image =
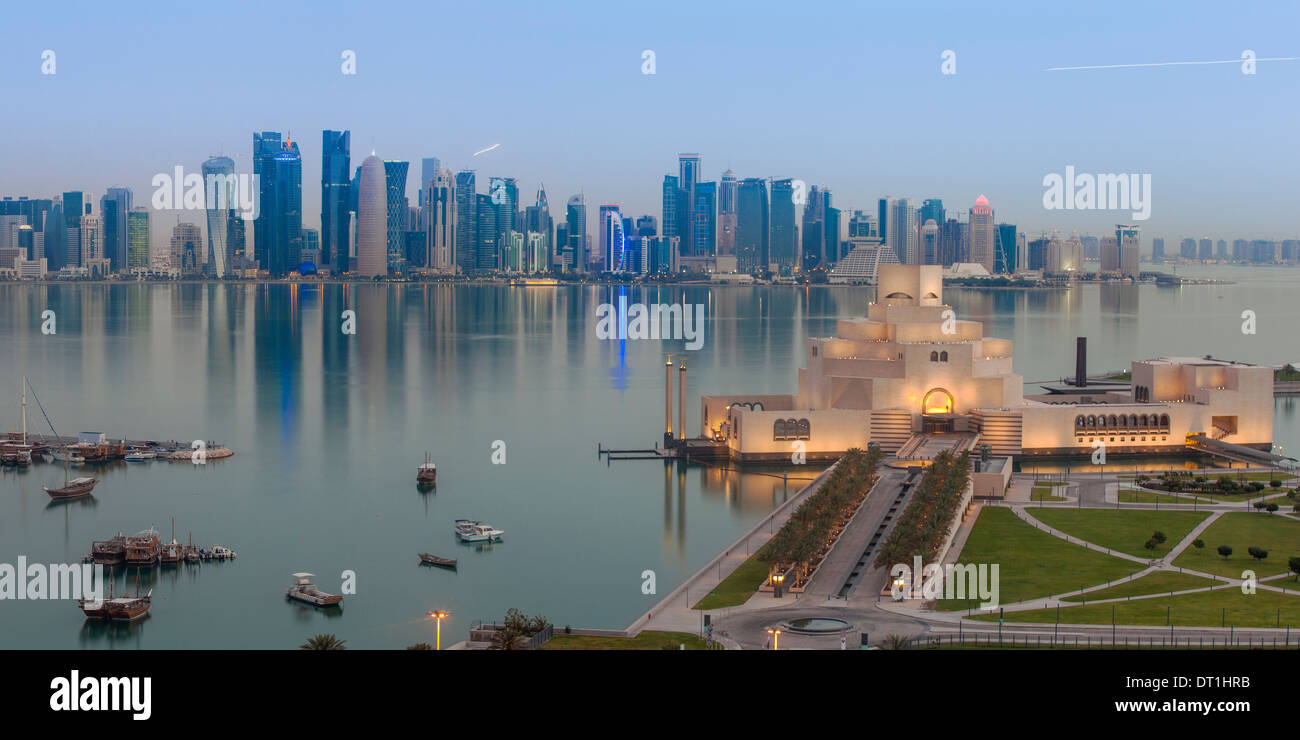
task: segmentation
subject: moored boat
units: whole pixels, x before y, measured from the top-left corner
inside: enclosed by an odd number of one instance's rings
[[[425,462],[417,468],[417,483],[421,485],[436,485],[436,464],[430,461],[429,453],[426,453]]]
[[[479,542],[500,540],[505,531],[495,529],[490,525],[474,520],[458,519],[455,523],[455,533],[462,542]]]
[[[93,477],[80,477],[65,481],[65,486],[52,488],[47,486],[42,487],[52,499],[59,500],[75,498],[90,495],[99,480]]]
[[[152,528],[141,532],[134,536],[126,537],[125,550],[125,562],[128,566],[133,565],[140,567],[150,567],[156,565],[160,562],[161,543],[157,531]]]
[[[342,602],[344,596],[329,594],[317,589],[311,579],[315,574],[303,573],[293,573],[294,583],[286,592],[286,597],[316,606],[335,606]]]
[[[122,563],[125,559],[125,551],[126,539],[120,531],[118,535],[106,541],[97,541],[92,543],[92,558],[95,563],[109,565]]]
[[[151,609],[151,598],[152,590],[147,595],[136,597],[126,597],[111,599],[106,602],[107,616],[111,621],[133,621],[142,617]]]
[[[422,565],[425,564],[451,568],[457,568],[457,559],[452,559],[444,558],[426,553],[418,553]]]

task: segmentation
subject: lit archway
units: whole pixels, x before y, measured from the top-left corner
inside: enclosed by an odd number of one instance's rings
[[[941,388],[936,388],[931,390],[924,396],[922,412],[927,414],[944,413],[952,413],[954,406],[953,398],[949,392]]]

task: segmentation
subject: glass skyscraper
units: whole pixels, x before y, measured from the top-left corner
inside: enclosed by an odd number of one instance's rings
[[[235,163],[231,158],[220,156],[207,159],[202,166],[206,198],[208,243],[207,262],[214,276],[220,278],[228,276],[231,264],[231,254],[229,240],[229,226],[238,196],[234,176]]]
[[[320,260],[318,267],[328,269],[337,274],[348,270],[349,239],[351,230],[352,192],[350,157],[350,131],[323,130],[322,135],[322,150]]]
[[[694,190],[694,201],[692,209],[693,233],[692,232],[693,254],[699,256],[714,256],[717,252],[717,186],[714,181],[696,183]]]
[[[793,179],[781,179],[772,181],[771,201],[770,248],[772,261],[784,267],[795,267],[797,260]],[[805,216],[805,228],[808,222]]]
[[[401,267],[404,262],[404,244],[407,218],[406,187],[409,163],[405,161],[384,160],[387,191],[387,216],[386,223],[388,268],[390,272],[400,271]]]
[[[279,132],[254,133],[254,174],[258,176],[259,188],[259,210],[254,226],[254,254],[260,268],[274,277],[282,277],[298,267],[302,238],[301,157],[296,142],[286,139],[282,142]]]
[[[128,213],[127,264],[128,269],[147,268],[151,267],[150,230],[150,210],[144,207],[135,207]]]
[[[463,170],[455,175],[455,192],[457,216],[455,252],[456,260],[463,273],[470,273],[477,269],[477,206],[475,174],[474,170]]]
[[[738,266],[741,270],[758,271],[767,271],[769,261],[769,207],[766,182],[761,178],[745,178],[739,182],[737,194],[738,207],[736,237],[736,250]]]
[[[103,249],[105,255],[109,260],[113,271],[125,270],[128,265],[128,214],[132,208],[132,191],[124,187],[110,187],[100,201]]]

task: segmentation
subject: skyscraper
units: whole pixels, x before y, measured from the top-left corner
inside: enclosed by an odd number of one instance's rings
[[[323,130],[322,136],[320,262],[318,268],[331,270],[336,273],[346,272],[348,267],[349,241],[351,230],[351,198],[350,131]]]
[[[388,188],[384,163],[373,153],[362,162],[359,180],[357,210],[357,273],[364,277],[375,277],[387,274],[388,264],[387,252]]]
[[[695,183],[692,213],[692,252],[697,256],[717,256],[717,183],[711,181]]]
[[[995,272],[999,274],[1013,273],[1023,265],[1018,264],[1017,227],[1013,224],[997,224],[996,229]]]
[[[1155,238],[1152,242],[1153,247],[1152,256],[1153,260],[1163,260],[1165,253],[1165,246],[1163,238]]]
[[[148,208],[142,207],[135,207],[128,213],[127,262],[128,269],[147,269],[151,267],[150,228],[150,212]]]
[[[393,272],[400,271],[404,261],[404,238],[403,234],[406,230],[407,212],[406,189],[409,161],[385,160],[384,165],[386,180],[386,200],[387,204],[386,225],[386,236],[388,271]]]
[[[477,222],[476,226],[477,240],[475,250],[475,266],[476,270],[491,271],[501,268],[498,251],[500,244],[496,210],[491,195],[485,194],[475,194]]]
[[[585,196],[581,194],[576,194],[569,199],[566,206],[566,224],[568,244],[565,249],[564,263],[565,269],[580,272],[586,272],[586,249],[587,233]]]
[[[677,204],[677,235],[681,237],[681,248],[683,253],[695,255],[694,238],[694,229],[695,189],[699,180],[700,164],[700,155],[693,153],[679,154],[679,166]]]
[[[939,265],[940,243],[940,232],[938,224],[934,219],[927,219],[921,228],[920,235],[920,252],[923,265]]]
[[[258,176],[260,190],[258,215],[254,225],[254,253],[260,269],[268,271],[274,277],[284,276],[297,267],[301,248],[301,212],[302,208],[301,187],[301,158],[297,144],[286,137],[282,144],[279,132],[254,133],[254,174]]]
[[[541,237],[540,247],[544,252],[545,259],[540,261],[533,256],[534,265],[540,264],[533,271],[548,271],[555,262],[554,228],[544,187],[540,184],[535,199],[535,205],[528,207],[525,212],[525,230],[528,235],[530,247],[535,246],[531,239],[531,235],[535,234]]]
[[[207,159],[201,166],[205,186],[208,245],[206,262],[215,278],[223,278],[229,274],[232,256],[229,243],[229,228],[238,196],[234,170],[235,164],[232,158],[219,156]]]
[[[456,221],[456,259],[462,273],[470,273],[477,269],[477,206],[475,174],[474,170],[463,170],[455,175]]]
[[[735,256],[735,234],[737,211],[737,181],[732,170],[728,169],[721,177],[718,194],[718,221],[717,254],[721,256]]]
[[[662,228],[664,237],[669,238],[680,236],[679,228],[680,224],[679,217],[679,197],[680,189],[678,176],[665,175],[662,187]]]
[[[520,230],[515,222],[515,217],[519,202],[517,181],[512,177],[491,177],[489,183],[489,192],[495,215],[497,234],[497,243],[502,249],[508,244],[507,239],[510,231]]]
[[[1140,227],[1136,225],[1127,225],[1121,224],[1116,226],[1116,240],[1118,244],[1120,273],[1125,276],[1137,280],[1140,276]]]
[[[770,258],[769,241],[769,206],[766,182],[761,178],[745,178],[738,183],[736,244],[738,269],[750,271],[768,271]]]
[[[457,213],[457,196],[454,178],[450,170],[443,169],[436,172],[422,191],[422,220],[425,226],[427,265],[438,272],[455,272],[457,266],[456,253],[456,236],[458,228]]]
[[[623,219],[617,204],[602,204],[599,209],[600,225],[600,247],[603,258],[604,270],[611,273],[632,272],[636,270],[626,262],[626,237],[623,225]]]
[[[888,232],[886,238],[886,244],[893,247],[901,264],[921,264],[916,208],[910,199],[890,199],[890,207],[888,215]]]
[[[124,187],[110,187],[100,201],[100,211],[103,233],[104,256],[110,260],[112,271],[126,270],[128,264],[128,214],[132,207],[132,190]]]
[[[170,244],[169,259],[169,266],[174,270],[179,270],[182,274],[191,273],[197,270],[199,265],[199,256],[203,248],[201,231],[198,225],[190,223],[178,223],[174,228]]]
[[[793,180],[787,178],[772,181],[771,186],[770,221],[770,230],[769,243],[771,260],[783,268],[791,269],[797,266],[799,253],[796,238],[796,223]]]
[[[56,272],[68,263],[65,243],[67,227],[62,198],[53,201],[51,207],[44,220],[43,241],[43,254],[47,261],[47,269],[52,272]]]
[[[982,264],[991,275],[996,272],[996,266],[994,256],[995,242],[993,209],[989,205],[987,198],[981,194],[977,199],[969,214],[970,262]]]

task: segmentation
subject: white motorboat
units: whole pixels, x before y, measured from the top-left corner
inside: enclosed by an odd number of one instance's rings
[[[455,531],[459,539],[464,542],[479,542],[500,540],[505,531],[495,529],[490,525],[474,520],[463,520],[456,520]]]
[[[325,593],[317,589],[311,579],[315,574],[302,572],[292,574],[295,583],[286,592],[287,597],[316,606],[335,606],[342,602],[344,596]]]
[[[157,457],[156,453],[147,451],[137,451],[126,455],[123,459],[127,462],[143,462],[155,459]]]

